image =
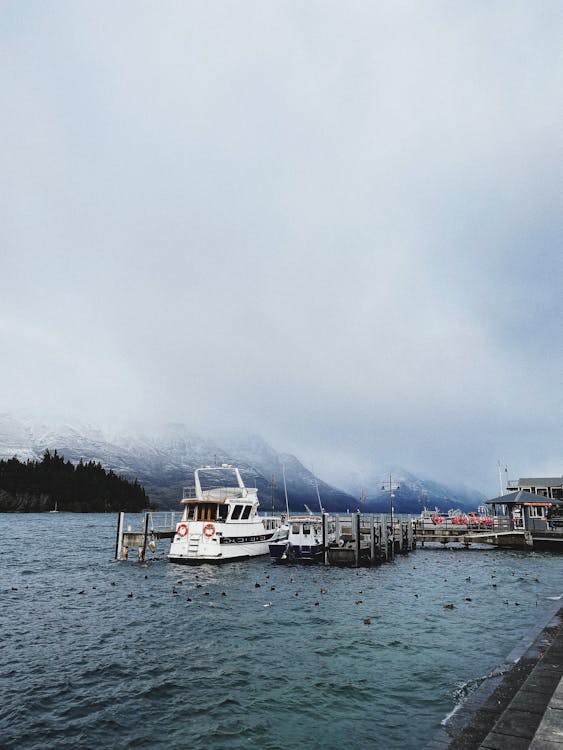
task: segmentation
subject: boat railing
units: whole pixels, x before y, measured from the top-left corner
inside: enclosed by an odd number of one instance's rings
[[[256,488],[222,487],[219,488],[213,488],[202,490],[201,499],[205,501],[209,501],[222,502],[228,499],[235,498],[239,498],[243,499],[248,497],[252,494],[256,494]],[[197,499],[197,495],[195,487],[189,486],[183,488],[182,500],[190,500]]]

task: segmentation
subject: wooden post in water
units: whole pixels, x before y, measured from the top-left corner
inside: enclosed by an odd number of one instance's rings
[[[390,559],[389,558],[388,540],[387,525],[387,520],[385,516],[380,516],[380,542],[381,550],[386,560]]]
[[[355,558],[355,567],[359,567],[360,561],[360,542],[361,538],[360,533],[360,513],[359,511],[355,513],[354,525],[355,529],[354,534]]]
[[[142,554],[141,557],[140,562],[144,562],[145,560],[147,542],[148,532],[149,516],[149,512],[145,513],[145,518],[143,536]]]
[[[121,560],[122,546],[123,530],[124,514],[122,511],[118,513],[118,518],[116,538],[115,551],[115,560]]]
[[[372,516],[370,526],[370,558],[372,565],[375,561],[376,555],[376,549],[375,518],[376,517]]]
[[[327,513],[323,511],[322,514],[322,534],[323,556],[323,561],[324,565],[328,565],[328,517]]]

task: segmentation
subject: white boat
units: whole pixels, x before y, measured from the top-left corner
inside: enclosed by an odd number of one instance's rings
[[[48,512],[50,513],[58,513],[58,504],[56,500],[53,509]]]
[[[182,502],[186,506],[181,520],[176,526],[176,532],[171,544],[168,559],[175,563],[196,564],[211,562],[225,562],[268,554],[269,544],[287,535],[287,530],[279,516],[258,516],[259,503],[256,488],[246,488],[237,467],[225,464],[221,466],[204,466],[194,472],[195,488],[184,488]]]
[[[305,515],[303,516],[293,516],[288,519],[288,537],[269,544],[270,558],[277,562],[313,562],[322,561],[324,549],[323,542],[322,517],[318,515]],[[326,545],[333,541],[335,537],[332,523],[327,531]]]

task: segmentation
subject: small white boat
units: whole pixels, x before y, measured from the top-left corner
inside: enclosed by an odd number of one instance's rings
[[[288,537],[269,544],[270,558],[276,562],[313,562],[322,561],[324,549],[323,545],[322,516],[305,515],[303,516],[293,516],[288,519]],[[326,546],[335,539],[332,528],[327,530]]]
[[[195,488],[184,488],[182,503],[186,506],[181,520],[176,527],[176,532],[167,558],[172,562],[188,564],[217,563],[243,559],[268,554],[269,544],[288,535],[280,516],[258,516],[259,503],[256,488],[246,488],[237,467],[225,464],[219,467],[202,467],[194,472]],[[201,481],[210,485],[204,489]],[[227,487],[225,481],[231,483]]]
[[[57,501],[55,501],[54,508],[49,511],[49,513],[58,513],[58,505]]]

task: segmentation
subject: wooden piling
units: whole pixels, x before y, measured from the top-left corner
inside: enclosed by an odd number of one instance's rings
[[[122,544],[123,532],[124,512],[118,512],[118,518],[115,549],[115,559],[120,561],[122,554]]]
[[[328,514],[323,511],[322,514],[322,533],[323,555],[323,562],[325,566],[328,565]]]
[[[140,561],[143,562],[145,561],[147,541],[148,537],[149,514],[148,511],[145,515],[144,529],[143,534],[142,553]]]
[[[389,560],[388,534],[387,520],[384,516],[380,521],[380,544],[381,550],[385,560]]]
[[[355,513],[354,526],[354,551],[355,567],[359,567],[360,561],[360,545],[361,541],[360,526],[360,512]]]

